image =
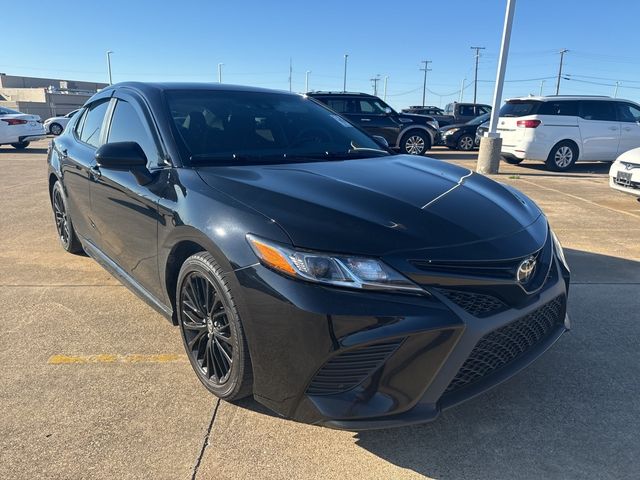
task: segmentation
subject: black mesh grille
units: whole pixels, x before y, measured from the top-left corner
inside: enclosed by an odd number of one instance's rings
[[[314,395],[325,395],[338,393],[346,391],[358,385],[382,365],[385,361],[399,346],[403,339],[375,344],[344,352],[332,358],[317,372],[307,389],[307,394]]]
[[[439,289],[440,293],[472,315],[479,317],[485,317],[506,309],[507,305],[497,298],[490,295],[461,291],[457,290]]]
[[[449,393],[476,382],[506,366],[545,339],[563,323],[564,297],[560,296],[528,315],[518,320],[485,335],[477,344],[455,377],[447,388],[445,393]]]

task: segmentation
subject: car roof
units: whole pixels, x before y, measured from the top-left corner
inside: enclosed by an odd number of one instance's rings
[[[277,93],[293,95],[298,95],[298,94],[282,90],[269,89],[258,87],[218,83],[190,82],[121,82],[105,88],[100,92],[105,92],[111,90],[116,90],[120,88],[130,88],[145,93],[158,92],[174,90],[208,90],[231,91],[237,91],[261,93]]]
[[[359,92],[345,92],[339,91],[341,92],[333,91],[314,91],[312,92],[307,92],[306,95],[309,96],[329,96],[327,95],[336,96],[357,96],[375,98],[379,98],[370,94]]]
[[[548,96],[534,96],[516,97],[507,99],[506,102],[515,100],[522,101],[530,100],[544,102],[548,101],[569,100],[617,100],[619,101],[623,99],[615,99],[609,96],[601,95],[550,95]]]

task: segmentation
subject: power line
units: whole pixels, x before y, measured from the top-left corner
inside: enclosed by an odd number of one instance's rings
[[[424,68],[419,69],[424,72],[423,90],[422,101],[422,105],[424,108],[425,104],[427,79],[427,72],[432,70],[428,68],[429,63],[433,63],[429,60],[424,60],[420,63],[424,64]]]
[[[476,51],[475,58],[475,65],[474,86],[474,90],[473,103],[476,103],[477,97],[477,82],[478,66],[480,55],[480,50],[484,50],[486,48],[484,47],[470,47],[471,49]]]
[[[563,64],[564,54],[568,52],[568,50],[567,49],[563,49],[559,51],[560,55],[560,60],[558,73],[557,78],[556,91],[556,95],[559,95],[560,85],[562,74],[562,70]]]

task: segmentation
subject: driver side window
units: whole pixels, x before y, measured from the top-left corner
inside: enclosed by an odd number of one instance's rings
[[[122,99],[118,99],[115,107],[107,140],[109,143],[130,141],[138,143],[142,149],[151,167],[158,165],[159,154],[155,141],[138,114],[134,106],[130,103]]]

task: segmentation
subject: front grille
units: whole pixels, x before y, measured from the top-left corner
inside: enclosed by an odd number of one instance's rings
[[[551,335],[563,323],[564,297],[560,296],[530,314],[505,326],[488,333],[477,344],[444,393],[449,393],[472,384],[507,366]]]
[[[457,290],[439,289],[437,290],[450,300],[472,315],[482,318],[502,311],[507,308],[506,304],[496,297],[489,295]]]
[[[315,375],[307,389],[306,393],[310,395],[326,395],[344,392],[360,384],[383,364],[386,360],[398,347],[403,339],[374,344],[341,353],[330,359]]]

